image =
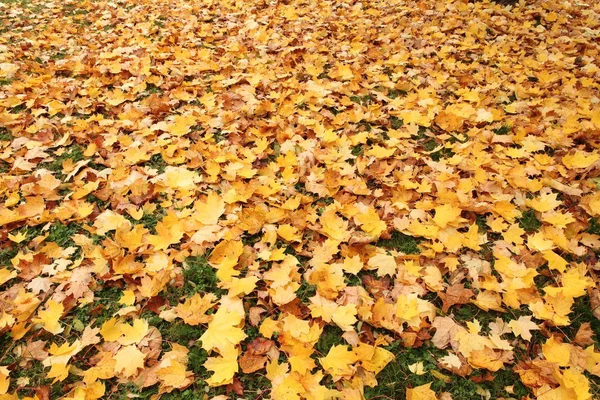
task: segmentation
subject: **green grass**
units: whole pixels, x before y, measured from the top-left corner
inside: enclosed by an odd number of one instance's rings
[[[168,328],[161,332],[165,338],[171,342],[176,342],[187,347],[189,342],[198,340],[205,330],[202,326],[196,326],[188,325],[182,322],[168,324]]]
[[[66,53],[62,52],[58,52],[49,57],[52,60],[61,60],[65,59],[66,55]]]
[[[176,287],[169,284],[163,292],[163,296],[168,300],[171,305],[176,305],[184,297],[190,297],[196,293],[212,293],[219,297],[227,291],[218,287],[219,280],[216,274],[216,270],[211,267],[204,256],[196,256],[194,257],[188,257],[184,263],[183,268],[183,276],[184,284],[180,287]]]
[[[597,217],[596,219],[595,217],[589,220],[589,226],[586,232],[591,234],[598,235],[600,236],[600,222]]]
[[[69,159],[74,163],[75,163],[84,159],[83,150],[81,146],[75,144],[66,148],[60,155],[56,156],[54,160],[48,163],[42,163],[40,166],[58,174],[60,178],[64,177],[62,170],[63,170],[62,166],[63,162]]]
[[[15,247],[9,247],[11,248],[0,249],[0,265],[1,267],[5,267],[11,265],[11,259],[15,257],[17,255],[18,251],[19,250]]]
[[[428,155],[436,162],[443,158],[447,158],[452,157],[455,153],[451,149],[446,147],[442,147],[442,148]],[[427,152],[433,151],[438,145],[435,139],[431,138],[423,143],[424,150]]]
[[[196,256],[194,257],[188,257],[184,263],[183,276],[186,284],[191,284],[195,287],[196,291],[208,292],[213,293],[219,296],[223,294],[225,291],[219,288],[218,285],[219,280],[216,274],[216,270],[210,266],[208,262],[204,256]]]
[[[364,152],[364,148],[362,144],[360,144],[355,146],[354,146],[351,151],[351,154],[356,157],[361,156]]]
[[[391,128],[397,130],[395,129],[400,129],[403,125],[403,119],[393,116],[391,116],[390,119]]]
[[[112,286],[102,286],[103,282],[99,282],[99,288],[94,291],[94,308],[98,305],[103,306],[95,314],[91,314],[91,304],[78,308],[74,318],[79,320],[86,325],[93,320],[95,320],[95,326],[100,326],[107,320],[113,317],[114,313],[122,306],[118,302],[122,295],[124,289]]]
[[[355,95],[350,97],[350,100],[355,103],[363,106],[367,106],[371,103],[373,99],[370,94],[366,94],[368,95],[359,96]]]
[[[326,325],[315,347],[319,357],[322,357],[327,355],[331,347],[342,344],[345,344],[344,340],[342,337],[343,331],[338,327],[334,325]]]
[[[520,227],[528,233],[532,233],[537,231],[541,227],[541,223],[537,217],[533,209],[530,209],[523,212],[521,217],[517,219]]]
[[[419,254],[420,250],[418,246],[420,239],[410,236],[404,234],[398,231],[394,231],[392,234],[390,239],[380,240],[377,242],[377,246],[386,247],[384,248],[393,249],[399,251],[405,254]]]
[[[23,388],[18,391],[21,396],[35,396],[35,389],[51,382],[45,378],[47,371],[44,373],[45,369],[41,362],[34,360],[28,360],[25,367],[16,368],[11,374],[10,387],[10,391],[16,390],[18,386],[16,381],[20,378],[25,378],[29,379],[29,383],[26,388]]]
[[[583,323],[589,323],[594,335],[593,339],[597,348],[600,348],[600,320],[594,316],[592,307],[589,296],[589,294],[575,299],[571,314],[569,316],[571,323],[567,326],[562,328],[563,332],[572,340]]]
[[[408,93],[405,91],[393,89],[390,89],[388,92],[388,97],[391,99],[395,99],[400,96],[406,96]]]
[[[82,231],[81,225],[74,223],[70,223],[66,225],[61,223],[56,223],[50,227],[48,233],[48,237],[46,238],[46,242],[53,242],[64,248],[75,245],[72,239],[73,235],[78,233]]]
[[[146,213],[138,220],[136,220],[128,214],[124,214],[124,217],[129,220],[133,224],[141,224],[152,234],[156,234],[156,227],[158,223],[162,220],[165,215],[165,211],[161,208],[157,208],[154,212],[150,213]]]
[[[373,388],[365,387],[365,399],[406,399],[406,389],[431,383],[431,389],[438,393],[445,392],[451,393],[454,399],[485,399],[485,396],[477,394],[478,390],[488,390],[492,399],[505,398],[519,399],[528,395],[528,390],[520,381],[519,377],[510,369],[501,370],[494,374],[494,380],[481,383],[477,383],[467,377],[461,377],[439,368],[437,364],[438,359],[446,355],[446,351],[433,347],[403,348],[399,340],[384,348],[395,354],[395,359],[386,366],[377,376],[378,385]],[[424,374],[418,375],[409,370],[409,366],[418,362],[423,362]],[[431,371],[436,371],[452,379],[448,383],[431,373]],[[507,392],[506,386],[513,386],[514,396]]]
[[[509,125],[504,125],[499,128],[497,128],[493,130],[494,134],[499,135],[506,135],[510,133],[512,129],[513,128]]]

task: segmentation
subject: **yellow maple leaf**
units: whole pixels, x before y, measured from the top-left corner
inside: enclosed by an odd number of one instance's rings
[[[286,241],[291,242],[297,242],[301,241],[302,237],[301,233],[299,233],[299,230],[295,227],[289,224],[281,224],[277,229],[277,234]]]
[[[10,280],[14,278],[18,275],[16,271],[14,270],[10,270],[6,268],[2,268],[1,270],[0,268],[0,285],[2,285]]]
[[[357,311],[356,304],[340,305],[333,301],[326,299],[317,293],[315,296],[310,298],[311,303],[310,307],[312,316],[316,318],[320,317],[326,322],[333,322],[341,328],[342,330],[347,331],[353,330],[353,326],[357,321],[356,315]]]
[[[461,129],[464,123],[464,119],[463,118],[448,111],[441,111],[434,119],[436,124],[445,131],[450,132],[457,131]]]
[[[377,212],[374,208],[369,207],[366,212],[358,213],[354,218],[355,223],[360,226],[362,230],[371,236],[377,238],[385,231],[387,227],[385,222],[381,221],[379,216]]]
[[[352,257],[345,257],[342,265],[342,269],[347,273],[353,274],[355,275],[359,273],[362,269],[363,267],[363,263],[358,255],[356,255]]]
[[[561,212],[553,211],[555,212],[544,213],[542,216],[542,220],[559,228],[564,229],[569,223],[575,222],[575,218],[573,216],[570,212]]]
[[[331,347],[326,357],[318,358],[324,370],[331,375],[334,381],[337,381],[345,377],[348,378],[352,376],[355,370],[354,364],[358,359],[357,355],[352,351],[348,350],[347,346],[343,345],[337,345]]]
[[[138,343],[147,335],[149,328],[148,322],[143,319],[134,319],[132,325],[123,322],[116,318],[112,318],[104,322],[99,332],[101,334],[105,341],[116,341],[123,345],[128,345]]]
[[[225,211],[225,203],[221,197],[215,192],[211,191],[204,200],[197,201],[194,205],[194,209],[193,218],[201,223],[205,225],[215,225],[218,221]]]
[[[349,80],[353,79],[354,75],[349,65],[345,64],[338,64],[336,70],[332,72],[332,77],[337,78],[341,80]]]
[[[420,313],[419,309],[418,298],[417,294],[410,294],[408,295],[400,294],[397,299],[396,308],[396,316],[400,319],[404,321],[410,321],[418,317]]]
[[[12,234],[8,234],[8,238],[13,242],[19,244],[17,243],[21,243],[27,236],[26,232],[20,232],[14,235]]]
[[[119,304],[130,306],[134,304],[135,302],[135,295],[133,291],[131,290],[124,290],[122,295],[120,299],[119,300]]]
[[[135,318],[131,326],[130,324],[124,323],[120,325],[121,336],[117,340],[120,344],[124,345],[128,345],[138,343],[147,335],[149,329],[149,325],[147,321],[143,319],[139,319]]]
[[[435,215],[433,221],[441,228],[445,228],[449,224],[456,221],[459,218],[462,211],[461,209],[451,204],[447,204],[435,207]]]
[[[239,326],[244,319],[244,315],[229,311],[222,307],[213,315],[206,331],[200,338],[202,342],[202,348],[208,351],[215,349],[221,354],[230,347],[239,343],[247,336]]]
[[[117,106],[124,102],[128,100],[127,96],[126,95],[122,90],[117,88],[116,90],[110,91],[105,100],[108,104],[113,106]]]
[[[600,107],[598,106],[596,107],[595,107],[592,113],[591,121],[596,127],[596,128],[600,129]]]
[[[5,395],[7,392],[10,384],[10,380],[9,376],[10,374],[10,370],[5,366],[1,366],[0,369],[0,395]]]
[[[182,136],[190,132],[191,127],[195,125],[196,121],[195,117],[192,115],[177,115],[171,118],[166,128],[166,131],[175,136]]]
[[[64,381],[68,377],[69,373],[69,365],[62,363],[52,363],[51,368],[46,375],[47,378],[54,378],[51,384]]]
[[[179,219],[175,213],[170,212],[170,213],[157,223],[155,229],[157,233],[156,235],[149,235],[147,238],[148,242],[153,245],[155,250],[163,250],[174,244],[179,243],[184,234],[184,232]]]
[[[209,322],[212,316],[206,314],[206,312],[216,304],[217,297],[213,293],[208,293],[202,297],[199,293],[195,293],[191,298],[187,298],[184,303],[179,303],[175,309],[176,315],[184,320],[185,323],[191,325],[197,325]]]
[[[521,336],[525,340],[530,341],[532,337],[530,330],[540,330],[537,324],[531,320],[531,316],[522,316],[515,320],[511,320],[508,324],[515,336]]]
[[[121,327],[121,323],[117,318],[112,318],[104,322],[99,332],[102,336],[105,341],[116,341],[122,334]]]
[[[558,379],[562,387],[571,391],[574,392],[575,396],[570,395],[566,398],[577,400],[591,400],[593,397],[590,391],[590,384],[588,378],[581,372],[577,369],[573,367],[566,368],[562,372],[562,376]]]
[[[116,362],[114,366],[114,372],[122,375],[125,377],[131,377],[137,375],[139,369],[144,369],[145,355],[134,345],[127,346],[121,347],[113,357]]]
[[[297,346],[290,349],[290,355],[288,359],[291,367],[291,371],[294,371],[304,375],[313,370],[316,366],[315,360],[310,356],[314,353],[314,349],[311,347]]]
[[[557,193],[548,193],[540,195],[538,198],[528,199],[526,202],[526,204],[535,210],[541,212],[547,212],[553,210],[561,205],[561,201],[557,199],[558,195]]]
[[[477,368],[484,368],[494,372],[504,367],[502,360],[499,353],[487,346],[483,346],[482,350],[474,350],[469,353],[468,359],[471,365]]]
[[[118,214],[111,210],[106,210],[97,216],[95,220],[93,225],[96,229],[96,234],[100,235],[104,235],[108,232],[116,229],[123,225],[128,228],[131,227],[131,223],[122,215]]]
[[[232,278],[230,282],[223,282],[222,287],[229,290],[228,295],[230,297],[238,296],[248,294],[254,290],[259,279],[254,276],[250,276],[242,278]]]
[[[367,264],[370,269],[377,269],[377,276],[385,276],[383,275],[395,276],[397,272],[397,264],[394,257],[390,255],[383,253],[378,253],[369,259]]]
[[[161,363],[161,368],[156,371],[156,375],[163,385],[171,388],[175,388],[180,389],[185,387],[192,383],[192,380],[190,378],[192,374],[186,370],[186,366],[181,362],[176,360],[168,360],[167,365],[163,367]]]
[[[578,150],[573,153],[566,155],[562,158],[562,162],[567,168],[571,169],[575,169],[586,168],[590,166],[600,159],[600,155],[596,153],[589,153],[582,151]]]
[[[542,253],[544,258],[548,263],[548,267],[553,270],[556,270],[561,273],[565,271],[568,264],[567,261],[551,250],[547,250]]]
[[[542,346],[542,351],[546,359],[551,362],[556,363],[560,366],[568,366],[570,362],[571,353],[572,345],[564,343],[557,341],[552,335]]]
[[[395,359],[395,354],[383,348],[379,347],[375,347],[372,356],[368,359],[362,359],[361,364],[366,370],[377,374],[383,370],[385,366]]]
[[[38,317],[33,319],[33,323],[40,323],[45,330],[55,335],[60,333],[65,329],[60,325],[60,320],[64,311],[64,307],[62,303],[59,303],[53,300],[49,300],[46,304],[45,309],[38,312]]]
[[[512,224],[506,232],[502,233],[502,235],[506,241],[515,245],[520,246],[524,243],[523,235],[525,234],[525,230],[524,230],[517,224]]]
[[[427,383],[427,384],[415,387],[416,388],[406,388],[406,400],[437,400],[437,397],[434,391],[430,389],[431,383]]]
[[[239,366],[237,360],[239,351],[234,346],[230,344],[220,349],[220,357],[209,357],[204,364],[204,367],[209,371],[215,372],[212,376],[205,381],[210,386],[219,386],[228,384],[232,382],[234,376],[238,371]]]
[[[375,145],[365,152],[366,157],[367,156],[372,156],[378,159],[381,159],[390,157],[395,153],[396,149],[394,148],[388,148],[381,146]]]
[[[534,234],[529,236],[528,239],[527,245],[530,249],[535,250],[542,252],[548,251],[555,247],[553,241],[547,239],[543,231],[539,231]]]
[[[322,227],[321,229],[322,233],[334,240],[342,241],[347,236],[348,232],[348,222],[336,215],[334,210],[331,209],[326,211],[321,215],[320,220]]]
[[[586,276],[587,270],[585,266],[579,265],[564,272],[561,276],[561,287],[547,287],[544,289],[547,294],[552,296],[556,296],[560,293],[564,296],[570,298],[576,298],[584,295],[587,293],[587,289],[595,286],[594,282],[591,277]]]
[[[194,171],[189,170],[184,167],[179,167],[167,166],[164,173],[160,175],[156,178],[156,181],[174,190],[193,190],[201,179],[199,175]]]
[[[574,302],[573,297],[566,297],[560,290],[555,295],[547,294],[541,299],[536,299],[529,303],[529,307],[536,319],[547,320],[558,326],[564,326],[569,324],[570,322],[568,315],[571,311],[571,308]]]

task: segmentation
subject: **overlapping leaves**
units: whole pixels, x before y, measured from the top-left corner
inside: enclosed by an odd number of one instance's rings
[[[493,380],[498,372],[512,369],[531,398],[586,400],[598,395],[600,368],[597,273],[600,244],[600,109],[598,85],[598,5],[575,2],[524,2],[512,8],[486,2],[451,1],[295,2],[230,1],[136,2],[76,1],[58,3],[36,1],[0,1],[0,234],[2,239],[0,392],[6,397],[93,399],[122,395],[178,395],[287,399],[361,398],[377,385],[381,372],[407,349],[426,349],[439,355],[434,364],[412,363],[410,373],[432,377],[428,384],[402,388],[408,399],[451,398],[450,377],[464,377],[478,383]],[[335,342],[324,345],[333,328]]]

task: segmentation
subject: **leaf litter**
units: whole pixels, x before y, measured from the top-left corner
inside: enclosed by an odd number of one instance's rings
[[[125,397],[323,399],[359,399],[381,386],[378,376],[411,348],[438,352],[436,360],[413,360],[409,372],[428,380],[402,389],[407,399],[452,399],[452,377],[479,384],[511,370],[526,392],[519,396],[512,385],[502,388],[508,397],[587,400],[600,395],[599,307],[600,119],[598,32],[600,7],[597,3],[525,1],[512,5],[458,0],[345,2],[323,1],[74,1],[0,1],[0,300],[2,343],[0,394],[7,399],[89,399]],[[491,397],[483,386],[477,386],[477,395]]]

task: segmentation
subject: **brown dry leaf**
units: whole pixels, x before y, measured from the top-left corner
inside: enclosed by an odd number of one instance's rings
[[[440,292],[439,295],[443,301],[442,311],[445,313],[454,305],[458,305],[467,304],[475,294],[473,290],[465,288],[463,283],[457,283],[447,288],[445,292]]]
[[[275,342],[261,337],[259,337],[250,342],[247,346],[247,353],[254,355],[262,355],[266,354],[275,346]]]
[[[591,327],[591,322],[583,322],[580,326],[573,340],[575,343],[581,346],[586,346],[593,345],[595,342],[594,338],[595,334]]]
[[[234,378],[234,379],[232,383],[227,385],[226,387],[226,391],[228,394],[232,392],[240,396],[244,395],[244,388],[242,383],[238,378]]]
[[[241,356],[238,360],[241,370],[245,373],[252,373],[257,371],[265,367],[265,365],[268,360],[268,356],[254,355],[247,352]]]
[[[267,311],[263,308],[259,307],[251,307],[249,311],[249,321],[252,326],[258,326],[262,319],[261,315]]]

